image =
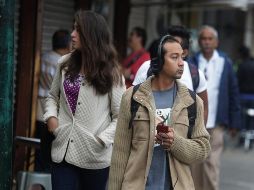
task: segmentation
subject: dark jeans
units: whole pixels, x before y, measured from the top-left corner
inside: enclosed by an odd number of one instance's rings
[[[109,167],[102,169],[93,169],[95,170],[79,168],[73,165],[69,164],[64,161],[65,162],[63,162],[59,164],[57,163],[53,163],[52,168],[52,184],[53,190],[105,190],[108,177],[109,173]]]
[[[35,171],[50,172],[51,170],[51,163],[52,165],[51,158],[51,144],[52,142],[55,137],[50,133],[48,131],[47,127],[45,123],[40,121],[36,121],[36,138],[40,138],[41,142],[40,147],[40,149],[37,149],[35,153]]]

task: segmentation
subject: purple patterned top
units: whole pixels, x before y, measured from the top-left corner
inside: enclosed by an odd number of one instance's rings
[[[81,83],[84,79],[84,76],[83,76],[79,74],[77,77],[75,77],[73,82],[71,81],[69,77],[67,77],[64,81],[63,86],[64,84],[64,89],[67,99],[68,102],[73,115],[75,114],[77,102],[80,88]]]

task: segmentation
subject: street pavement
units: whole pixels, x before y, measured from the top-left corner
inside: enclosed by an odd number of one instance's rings
[[[237,142],[228,141],[228,138],[227,140],[224,151],[222,156],[221,165],[220,186],[220,190],[254,190],[254,148],[250,149],[247,153],[244,149],[243,146],[239,146],[238,147]]]

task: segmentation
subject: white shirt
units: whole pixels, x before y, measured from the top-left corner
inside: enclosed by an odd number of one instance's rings
[[[55,74],[58,61],[61,57],[62,56],[54,51],[49,51],[51,52],[46,53],[42,56],[41,63],[41,71],[40,76],[39,87],[38,96],[41,97],[47,97]]]
[[[208,113],[207,128],[211,128],[215,127],[216,118],[218,105],[218,98],[220,83],[222,73],[224,66],[224,58],[219,56],[218,52],[216,51],[215,50],[212,57],[208,62],[201,53],[198,59],[199,63],[199,69],[204,72],[207,77],[207,84],[208,102],[208,106],[209,108]]]
[[[43,121],[44,107],[44,102],[49,92],[51,84],[53,80],[56,70],[58,59],[62,56],[54,51],[51,51],[46,53],[42,56],[41,63],[41,68],[39,84],[38,92],[37,107],[37,120],[39,121]]]
[[[137,72],[134,80],[132,84],[135,85],[136,85],[145,81],[147,77],[147,72],[150,66],[150,60],[145,62],[141,65],[141,66]],[[186,85],[190,90],[193,90],[193,85],[191,75],[188,64],[185,60],[184,63],[184,70],[181,78],[180,81]],[[200,76],[199,84],[196,90],[197,93],[200,93],[207,89],[207,86],[205,77],[203,72],[199,70],[199,78]]]

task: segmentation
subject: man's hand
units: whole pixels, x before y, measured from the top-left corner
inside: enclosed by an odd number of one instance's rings
[[[54,133],[52,132],[55,131],[55,130],[58,126],[58,119],[55,117],[50,117],[47,121],[48,130],[50,133]]]
[[[236,137],[238,133],[238,129],[234,128],[229,128],[228,131],[229,134],[231,138],[232,138]]]
[[[160,133],[162,132],[157,133],[155,137],[155,141],[162,146],[165,150],[169,150],[171,147],[173,143],[174,139],[174,132],[173,128],[170,128],[169,126],[168,131],[167,133]]]
[[[124,69],[123,72],[123,76],[124,74],[125,79],[130,79],[131,75],[131,70],[129,67],[128,69]]]

